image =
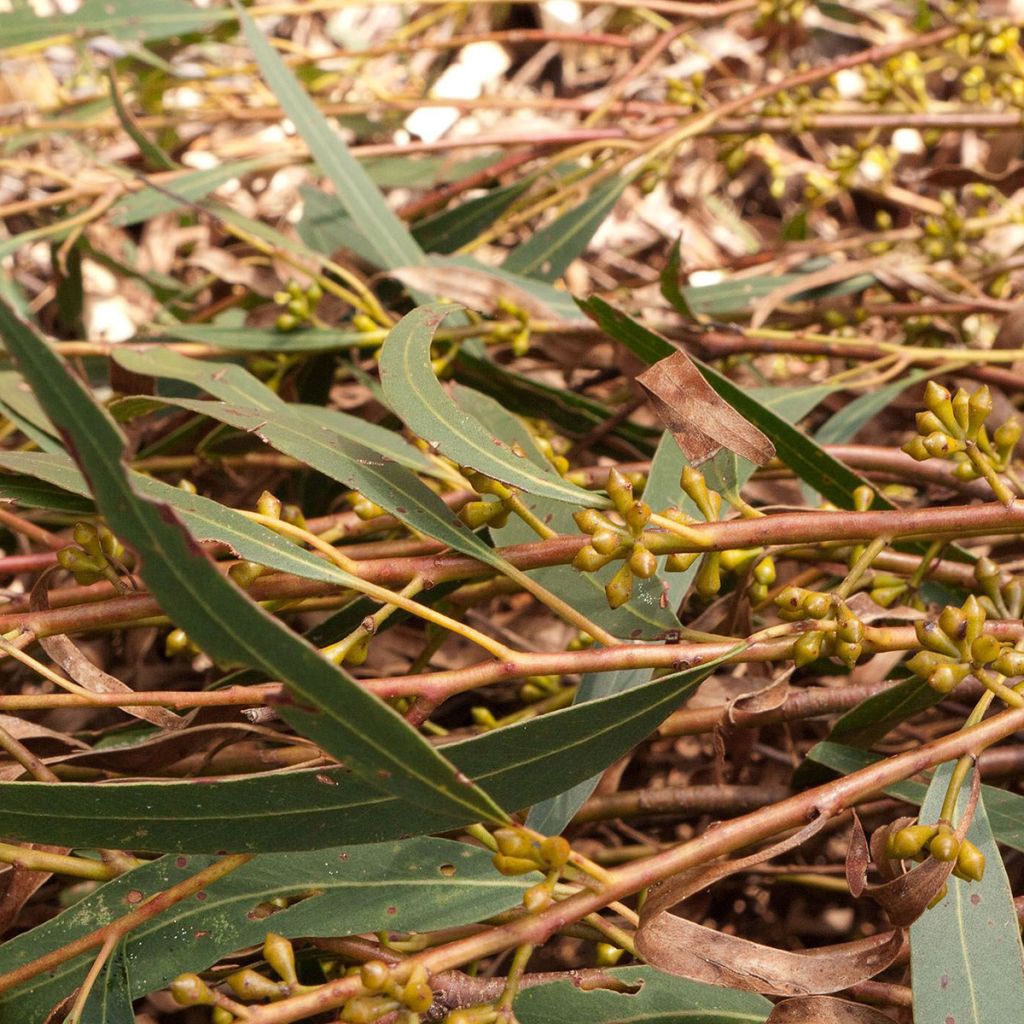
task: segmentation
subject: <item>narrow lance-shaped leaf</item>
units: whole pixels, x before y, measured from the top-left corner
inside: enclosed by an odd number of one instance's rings
[[[437,815],[430,809],[384,795],[343,769],[328,768],[208,782],[120,783],[116,786],[75,783],[0,782],[0,834],[8,838],[85,847],[111,845],[139,850],[209,852],[226,848],[263,851],[314,849],[337,843],[366,843],[429,832],[437,829]],[[558,793],[615,760],[648,734],[721,663],[721,659],[643,684],[635,689],[554,712],[444,747],[446,756],[505,806],[519,809]],[[462,824],[475,820],[467,811]]]
[[[323,172],[332,182],[339,197],[357,226],[369,238],[380,259],[380,265],[386,269],[421,263],[425,255],[406,226],[391,209],[364,169],[352,155],[343,141],[330,127],[311,99],[250,17],[236,2],[235,8],[248,43],[268,84]]]
[[[123,459],[124,438],[53,350],[0,302],[0,333],[45,411],[66,440],[112,530],[134,548],[140,559],[140,574],[155,597],[196,642],[214,658],[258,668],[283,681],[309,709],[288,705],[281,712],[303,733],[376,786],[414,803],[431,807],[437,819],[463,818],[471,810],[476,817],[502,821],[505,813],[469,779],[459,773],[394,711],[373,697],[345,672],[327,662],[318,651],[244,596],[210,564],[169,508],[151,503],[134,493]]]
[[[388,335],[380,353],[380,374],[382,386],[389,405],[416,434],[460,464],[527,492],[580,506],[608,507],[608,500],[562,480],[554,470],[546,471],[527,460],[490,435],[476,419],[459,409],[438,381],[431,366],[430,349],[434,333],[446,316],[459,308],[448,303],[417,308],[403,318]]]

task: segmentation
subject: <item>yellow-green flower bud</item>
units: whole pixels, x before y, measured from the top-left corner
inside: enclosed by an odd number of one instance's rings
[[[816,660],[821,656],[824,644],[824,634],[820,631],[815,630],[801,634],[794,643],[793,652],[793,659],[796,667],[802,667]]]
[[[918,620],[914,625],[916,637],[923,647],[931,651],[955,658],[959,658],[960,654],[959,648],[952,641],[947,633],[940,624],[932,620]]]
[[[278,498],[268,491],[264,490],[257,501],[256,506],[256,511],[262,515],[274,519],[280,519],[281,515],[282,504]]]
[[[887,853],[894,859],[911,859],[917,856],[938,832],[938,827],[934,825],[924,825],[918,824],[901,829],[889,835],[886,846]]]
[[[619,569],[605,587],[606,598],[611,609],[616,609],[628,601],[632,592],[633,574],[627,561]]]
[[[544,863],[549,869],[560,868],[569,860],[571,853],[571,846],[563,836],[550,836],[542,840],[539,845],[540,855]]]
[[[931,456],[924,443],[924,439],[920,436],[916,436],[901,446],[901,450],[916,461],[922,462],[928,460]]]
[[[931,840],[928,845],[929,852],[934,859],[943,862],[954,861],[957,857],[961,844],[954,831],[947,825],[940,825],[937,833]]]
[[[276,330],[285,333],[293,331],[300,323],[299,319],[291,313],[285,312],[279,315],[275,320],[275,326]]]
[[[501,874],[509,876],[520,875],[537,870],[537,864],[534,860],[523,858],[506,856],[498,853],[493,859],[494,866]]]
[[[625,515],[626,511],[633,502],[633,494],[632,483],[618,470],[613,468],[609,471],[606,489],[616,509],[621,515]]]
[[[572,565],[579,572],[595,572],[613,560],[613,555],[602,555],[589,544],[582,546],[573,558]]]
[[[573,513],[573,518],[581,532],[592,535],[599,530],[612,529],[609,520],[594,508],[584,508]]]
[[[953,410],[950,392],[944,387],[931,379],[926,386],[924,394],[925,406],[936,415],[947,430],[953,432],[958,426]]]
[[[827,617],[832,609],[832,602],[828,595],[821,593],[809,592],[802,602],[803,609],[809,617],[819,620]]]
[[[675,553],[668,556],[665,563],[665,571],[670,572],[682,572],[688,570],[700,556],[700,552],[689,552],[685,553]]]
[[[632,502],[622,513],[627,526],[634,536],[639,536],[646,527],[652,515],[652,509],[643,501],[637,500]]]
[[[708,599],[717,595],[721,589],[720,558],[718,552],[709,552],[704,556],[694,581],[694,587],[698,595],[704,599]]]
[[[370,960],[361,965],[359,970],[361,983],[371,991],[378,991],[384,988],[391,978],[391,969],[386,963],[380,960]]]
[[[226,978],[226,982],[233,992],[240,998],[249,1001],[260,999],[278,999],[282,994],[281,986],[251,968],[244,968],[234,972]]]
[[[970,403],[971,397],[963,388],[959,388],[953,397],[952,402],[953,412],[958,429],[949,432],[955,437],[963,437],[970,421]]]
[[[981,881],[984,874],[986,860],[984,855],[970,840],[964,840],[957,854],[956,865],[956,873],[961,877],[971,881]]]
[[[533,841],[529,835],[515,828],[502,828],[495,831],[493,835],[499,851],[503,855],[528,859],[535,857],[535,849]]]
[[[970,397],[968,405],[968,422],[965,430],[968,437],[975,439],[993,408],[993,403],[990,391],[987,385],[982,385]]]
[[[281,979],[290,984],[295,984],[297,980],[295,956],[292,944],[288,939],[278,933],[268,932],[266,936],[263,948],[264,957],[269,964]]]
[[[975,665],[988,665],[997,660],[1004,651],[1004,645],[994,637],[988,634],[983,634],[975,640],[971,646],[971,658]]]
[[[657,568],[657,559],[650,550],[639,544],[635,544],[628,560],[629,568],[633,575],[641,579],[648,579],[655,575]]]
[[[614,966],[622,957],[625,951],[620,947],[604,942],[598,942],[595,946],[595,964],[599,967],[607,967]]]
[[[595,531],[591,537],[591,546],[599,553],[603,555],[611,555],[617,552],[625,543],[621,535],[612,529],[602,528]]]
[[[175,1001],[181,1006],[204,1005],[212,1005],[214,1001],[214,994],[204,981],[196,973],[183,973],[173,980],[170,985],[170,991]]]
[[[777,574],[776,566],[771,556],[766,556],[759,561],[754,567],[752,574],[756,582],[766,587],[770,586],[776,582]]]

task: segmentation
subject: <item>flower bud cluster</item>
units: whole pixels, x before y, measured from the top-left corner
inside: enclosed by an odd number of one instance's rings
[[[110,530],[102,523],[77,522],[73,529],[74,544],[60,549],[56,555],[58,564],[73,575],[78,584],[87,585],[106,579],[114,582],[118,580],[117,570],[113,562],[120,563],[125,555],[124,548]]]
[[[777,596],[775,601],[780,617],[788,621],[816,620],[820,627],[803,632],[794,643],[793,656],[796,666],[801,667],[826,656],[836,656],[847,666],[852,668],[863,652],[865,627],[839,595],[812,591],[788,585]]]
[[[936,619],[930,619],[914,623],[917,638],[923,649],[907,661],[907,667],[939,693],[948,694],[968,676],[983,668],[1005,675],[1024,674],[1024,654],[984,633],[985,609],[972,594],[961,607],[947,606]]]
[[[985,868],[985,856],[969,839],[960,840],[952,827],[946,821],[931,825],[914,824],[890,833],[886,842],[886,853],[893,860],[926,860],[929,856],[940,862],[954,862],[953,875],[966,881],[981,881]]]
[[[572,565],[580,572],[594,572],[618,558],[624,562],[604,588],[610,608],[615,609],[627,602],[631,596],[634,578],[649,579],[657,572],[657,558],[643,543],[643,534],[652,514],[651,507],[634,495],[634,482],[614,467],[608,475],[607,490],[616,511],[623,521],[621,526],[594,509],[584,509],[574,514],[574,519],[582,531],[590,535],[591,540],[578,551]]]
[[[305,290],[297,281],[290,281],[284,290],[275,293],[274,302],[285,309],[277,318],[275,322],[276,329],[283,332],[288,332],[309,324],[315,316],[315,309],[323,295],[320,285],[314,280]]]
[[[570,858],[571,848],[567,840],[560,836],[550,836],[538,840],[525,830],[514,828],[503,828],[495,831],[494,836],[497,847],[493,862],[497,870],[503,874],[513,876],[540,870],[547,875],[543,881],[527,889],[523,896],[523,905],[529,913],[537,913],[549,906],[553,900],[553,891],[561,871]]]
[[[1009,465],[1022,432],[1021,424],[1014,418],[1007,420],[990,435],[985,424],[993,406],[988,386],[982,385],[971,395],[961,388],[952,396],[947,389],[930,380],[925,390],[926,410],[916,414],[918,435],[904,445],[902,450],[919,462],[936,458],[955,461],[954,475],[963,481],[1005,471]]]

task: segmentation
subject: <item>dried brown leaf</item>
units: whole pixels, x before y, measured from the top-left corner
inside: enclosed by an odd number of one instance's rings
[[[677,352],[655,364],[635,379],[648,393],[659,417],[672,434],[689,461],[696,465],[706,461],[725,448],[758,465],[764,465],[776,454],[773,444],[761,431],[737,412],[712,389],[689,357],[684,352]]]
[[[817,995],[786,999],[777,1004],[768,1018],[765,1024],[892,1024],[892,1018],[877,1009],[830,996]]]
[[[882,933],[863,940],[797,953],[781,950],[712,930],[666,911],[671,907],[713,882],[795,848],[822,829],[827,819],[820,816],[794,835],[748,857],[682,873],[651,889],[641,913],[635,946],[648,962],[666,972],[699,981],[768,994],[787,996],[819,994],[843,990],[882,971],[894,960],[903,943],[900,931]]]
[[[854,811],[853,818],[853,825],[846,860],[846,875],[848,886],[854,898],[860,898],[866,886],[866,876],[868,865],[870,861],[870,852],[865,832],[858,815]]]
[[[67,673],[70,678],[86,689],[96,693],[136,693],[128,685],[97,667],[65,636],[40,637],[39,642],[46,654]],[[186,724],[186,719],[164,708],[139,706],[124,706],[120,709],[133,716],[165,729],[182,729]],[[50,573],[43,573],[33,588],[30,597],[30,606],[33,611],[44,611],[49,609],[48,592]]]

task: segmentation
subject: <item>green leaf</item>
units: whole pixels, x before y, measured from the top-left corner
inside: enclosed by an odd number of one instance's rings
[[[475,238],[484,230],[490,227],[497,219],[531,185],[532,175],[503,186],[494,188],[483,195],[463,202],[451,209],[443,211],[417,222],[412,229],[413,235],[425,251],[435,253],[452,253]]]
[[[875,744],[899,724],[940,702],[944,697],[922,680],[914,678],[906,680],[882,692],[867,698],[840,718],[833,727],[828,741],[866,748]]]
[[[384,270],[422,263],[424,254],[405,225],[392,210],[359,162],[352,155],[340,137],[336,134],[292,73],[246,12],[236,2],[234,6],[246,38],[267,83],[306,144],[321,170],[330,180],[353,221],[369,239],[378,256],[378,263]]]
[[[489,434],[479,422],[459,409],[438,382],[431,365],[430,349],[434,333],[447,314],[456,310],[457,306],[438,304],[417,308],[403,318],[390,332],[380,352],[380,379],[388,403],[412,431],[460,464],[532,494],[580,506],[609,507],[608,499],[565,482],[553,469],[545,470],[514,452]]]
[[[518,904],[529,881],[499,875],[492,866],[490,852],[441,839],[414,839],[401,842],[258,856],[204,890],[204,899],[183,902],[132,930],[125,943],[125,960],[130,964],[129,993],[135,998],[161,988],[183,971],[201,971],[233,951],[260,944],[269,930],[289,938],[310,935],[346,935],[383,929],[408,931],[460,925],[486,918]],[[4,943],[0,950],[0,972],[10,970],[123,915],[138,895],[149,898],[210,864],[210,857],[164,857],[108,883],[53,919]],[[95,954],[94,950],[3,994],[5,1019],[27,1022],[43,1021],[49,1008],[79,985]],[[270,905],[271,899],[289,900],[284,910]]]
[[[743,416],[762,430],[774,442],[779,457],[802,479],[839,507],[853,508],[852,493],[858,487],[869,483],[833,457],[817,444],[778,414],[710,367],[695,359],[698,369],[715,391]],[[606,332],[648,363],[652,364],[676,351],[675,347],[622,312],[612,307],[599,298],[595,297],[580,305]],[[891,509],[893,505],[876,493],[872,507],[876,509]]]
[[[772,1004],[760,995],[709,985],[670,975],[645,965],[608,969],[605,974],[627,990],[614,992],[606,988],[586,988],[568,980],[529,987],[517,997],[514,1006],[517,1019],[523,1024],[562,1024],[585,1021],[589,1024],[763,1024],[772,1010]]]
[[[77,847],[109,847],[161,851],[210,852],[226,849],[264,851],[310,849],[332,844],[373,842],[437,830],[437,815],[430,809],[383,794],[342,767],[228,779],[224,781],[119,783],[115,786],[71,783],[0,782],[0,834],[11,840],[38,841]],[[441,748],[448,759],[502,803],[512,808],[525,808],[585,779],[641,741],[721,663],[721,659],[643,684],[631,690],[552,713]],[[477,820],[467,811],[461,824]]]
[[[126,349],[114,354],[115,361],[130,371],[191,383],[226,403],[231,403],[245,411],[270,412],[286,418],[308,432],[313,432],[316,424],[343,439],[373,450],[378,462],[382,458],[419,472],[452,480],[453,475],[403,439],[400,434],[341,411],[294,403],[287,403],[242,367],[227,363],[193,359],[168,351],[139,353]],[[115,416],[124,410],[140,411],[165,400],[155,399],[132,405],[136,400],[128,399],[114,405]],[[201,407],[192,409],[209,415],[209,402]],[[241,429],[251,429],[251,424]]]
[[[1010,1007],[1024,1007],[1024,952],[1012,894],[1001,855],[992,832],[982,796],[966,837],[979,848],[987,861],[982,881],[968,883],[950,876],[947,896],[921,917],[910,928],[911,970],[915,1024],[985,1024],[1004,1019]],[[951,761],[936,770],[920,812],[922,822],[934,822],[938,817],[954,765]],[[958,800],[958,815],[964,813],[970,786],[965,783]]]
[[[127,938],[121,940],[111,954],[89,995],[80,1019],[81,1024],[133,1024],[136,1020],[132,1004],[131,990],[128,968]],[[7,998],[16,1004],[20,1001],[17,992]],[[40,1010],[44,1012],[48,1008],[40,1006]],[[30,1014],[26,1019],[33,1019]]]
[[[147,221],[177,208],[181,205],[176,196],[194,203],[204,199],[227,181],[250,174],[279,162],[279,157],[275,154],[230,161],[211,168],[184,172],[161,182],[164,192],[148,187],[121,197],[112,207],[108,216],[113,225],[124,227]]]
[[[671,247],[665,266],[660,275],[659,281],[661,294],[671,305],[688,319],[693,321],[697,319],[686,298],[680,286],[681,266],[682,266],[681,253],[682,236],[679,236]]]
[[[600,771],[556,795],[534,805],[531,809],[526,822],[527,826],[546,835],[553,835],[562,832],[585,801],[593,792],[603,772],[614,760],[602,766]],[[633,689],[651,678],[650,669],[625,669],[613,672],[585,674],[572,700],[574,706]]]
[[[179,340],[198,343],[228,350],[251,352],[315,352],[341,350],[366,345],[366,335],[358,331],[341,331],[331,328],[304,328],[284,333],[272,327],[265,328],[211,324],[160,324],[160,334],[147,337],[147,341]],[[380,341],[373,341],[373,348],[378,346]]]
[[[278,535],[271,530],[253,522],[237,511],[205,497],[193,494],[141,474],[132,473],[130,479],[137,493],[148,500],[174,509],[195,540],[224,542],[243,559],[304,578],[320,580],[344,587],[359,587],[360,582],[357,578]],[[0,452],[0,466],[31,474],[73,495],[89,496],[89,490],[85,480],[68,456],[26,452]]]
[[[0,370],[0,411],[17,425],[20,430],[44,452],[57,452],[65,449],[54,433],[53,426],[30,391],[26,389],[20,375],[11,369]]]
[[[174,161],[159,145],[154,142],[142,131],[132,115],[123,102],[115,69],[112,64],[107,70],[107,74],[110,96],[121,127],[137,146],[140,154],[148,166],[147,169],[159,171],[174,170],[177,166]]]
[[[274,410],[247,408],[222,402],[181,399],[128,399],[114,405],[113,412],[126,414],[160,403],[169,404],[205,415],[257,436],[280,452],[300,460],[319,472],[360,493],[395,516],[406,525],[458,551],[503,571],[510,568],[501,556],[467,528],[438,495],[405,467],[389,460],[377,451],[339,434],[299,408],[288,404]]]
[[[303,214],[295,229],[303,242],[313,250],[329,256],[341,250],[347,250],[369,263],[380,266],[381,261],[376,248],[346,212],[338,196],[327,194],[310,184],[303,184],[299,188],[303,203]]]
[[[806,261],[797,272],[774,275],[761,275],[740,278],[710,285],[683,288],[682,292],[689,307],[693,313],[719,317],[748,313],[758,301],[778,289],[798,281],[809,274],[822,271],[831,264],[826,258]],[[857,293],[878,283],[873,274],[859,274],[850,278],[807,290],[791,297],[790,301],[796,302]]]
[[[509,253],[502,265],[504,270],[549,281],[561,276],[572,261],[582,253],[598,228],[615,206],[628,183],[627,179],[615,177],[601,183],[589,190],[585,200],[537,231],[527,240]]]
[[[185,0],[163,0],[158,4],[141,4],[136,0],[85,0],[74,13],[38,17],[27,0],[15,0],[13,11],[0,15],[0,39],[5,48],[18,47],[59,36],[69,35],[79,39],[99,33],[126,42],[142,42],[190,33],[216,22],[228,20],[232,17],[229,11],[200,9]]]
[[[435,818],[462,817],[471,807],[479,818],[502,820],[504,813],[478,787],[467,781],[397,713],[371,695],[350,676],[321,657],[318,651],[243,595],[208,562],[168,508],[150,503],[135,494],[123,462],[124,438],[48,345],[0,302],[0,333],[40,403],[66,440],[112,530],[138,552],[141,575],[153,595],[202,649],[218,660],[251,666],[287,683],[292,694],[310,707],[283,706],[282,713],[297,729],[356,772],[384,790],[431,808]]]
[[[488,395],[497,398],[508,409],[519,414],[545,419],[561,428],[569,437],[581,437],[594,427],[606,423],[615,411],[601,403],[569,391],[549,386],[487,359],[483,346],[470,342],[461,346],[455,362],[457,375],[461,381]],[[617,425],[612,434],[634,446],[639,455],[650,455],[662,431],[627,421]]]

